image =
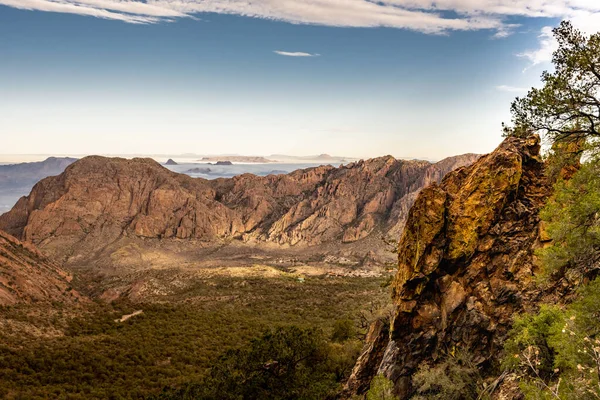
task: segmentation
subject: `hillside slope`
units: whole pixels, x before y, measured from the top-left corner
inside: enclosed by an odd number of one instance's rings
[[[0,305],[6,305],[18,303],[32,303],[56,301],[69,303],[80,299],[79,294],[73,290],[70,285],[71,277],[29,244],[24,243],[11,236],[0,231]]]

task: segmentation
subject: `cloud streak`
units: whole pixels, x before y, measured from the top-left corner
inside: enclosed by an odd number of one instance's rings
[[[383,27],[408,29],[429,34],[445,34],[452,31],[491,30],[497,39],[510,35],[518,25],[506,22],[509,17],[566,18],[574,20],[577,26],[597,27],[600,20],[600,2],[593,0],[379,0],[253,0],[93,0],[0,0],[0,5],[22,9],[75,14],[122,21],[130,23],[157,23],[204,13],[228,14],[282,21],[297,24],[309,24],[342,27]],[[545,53],[536,54],[532,51],[522,55],[536,63],[546,58]]]
[[[319,54],[314,53],[298,52],[290,52],[277,50],[273,52],[275,53],[282,56],[293,57],[318,57],[321,55]]]
[[[518,93],[522,93],[527,92],[527,89],[525,88],[517,87],[506,85],[498,85],[500,86],[496,86],[496,89],[503,92]]]
[[[186,16],[173,10],[165,10],[164,15],[152,15],[155,13],[143,12],[145,7],[141,7],[135,11],[132,7],[127,13],[122,6],[127,6],[127,4],[110,4],[111,7],[99,7],[100,1],[80,2],[71,2],[73,1],[62,2],[46,0],[0,0],[0,5],[3,5],[20,9],[60,13],[74,14],[121,21],[130,23],[143,24],[156,23],[168,17]],[[110,0],[107,0],[103,3],[114,3]],[[139,5],[129,4],[134,6],[139,7]]]
[[[530,50],[517,54],[518,57],[528,59],[531,63],[529,67],[524,70],[524,73],[528,69],[536,65],[551,61],[553,52],[558,48],[558,44],[554,38],[551,25],[542,28],[540,35],[538,36],[539,40],[539,47],[534,50]]]

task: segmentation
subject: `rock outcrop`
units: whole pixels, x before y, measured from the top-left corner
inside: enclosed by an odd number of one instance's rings
[[[248,242],[267,242],[285,246],[307,246],[328,243],[353,243],[375,233],[384,234],[403,226],[408,209],[421,187],[438,180],[454,167],[471,163],[478,156],[464,155],[433,164],[422,161],[401,161],[389,156],[350,164],[342,167],[323,166],[297,171],[284,175],[271,175],[264,177],[247,174],[228,179],[207,180],[174,173],[150,159],[128,159],[87,157],[72,165],[61,175],[44,179],[35,186],[29,196],[22,198],[10,212],[0,216],[0,228],[24,240],[34,243],[58,258],[89,257],[107,245],[123,237],[133,237],[153,239],[192,239],[207,242],[236,238]]]
[[[390,331],[389,339],[378,366],[374,368],[359,360],[346,392],[358,395],[367,391],[369,380],[379,372],[392,380],[401,399],[408,399],[412,392],[412,376],[420,365],[443,359],[452,348],[468,350],[483,371],[497,360],[514,314],[535,308],[540,292],[533,289],[533,276],[536,269],[534,251],[540,244],[538,214],[550,191],[539,154],[539,137],[533,136],[527,139],[508,138],[492,153],[483,157],[471,166],[462,168],[447,175],[440,184],[433,184],[421,191],[409,214],[405,229],[399,244],[398,270],[392,286],[392,295],[396,308]],[[378,354],[383,350],[372,345],[381,339],[371,338],[372,353]],[[367,353],[361,359],[370,359]]]
[[[11,236],[0,231],[0,305],[7,305],[19,303],[48,302],[55,301],[69,303],[81,300],[81,296],[71,288],[70,283],[71,277],[43,255],[30,244],[24,243]]]

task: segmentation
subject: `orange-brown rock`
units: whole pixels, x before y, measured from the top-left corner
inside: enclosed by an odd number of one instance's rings
[[[71,277],[39,252],[33,245],[22,242],[0,230],[0,305],[9,305],[18,303],[47,302],[54,301],[70,303],[81,299],[78,293],[71,288],[70,283]]]
[[[226,239],[273,243],[288,246],[305,246],[329,243],[351,243],[365,238],[374,233],[383,234],[403,227],[407,212],[418,191],[426,184],[438,180],[456,166],[469,164],[476,159],[476,155],[465,155],[445,160],[437,164],[420,161],[397,160],[390,156],[357,162],[337,168],[325,166],[296,171],[286,175],[272,175],[261,177],[249,174],[211,181],[171,172],[150,159],[125,159],[96,157],[86,157],[67,168],[63,174],[45,179],[36,185],[29,196],[22,198],[10,212],[0,216],[0,228],[24,240],[32,242],[59,259],[83,259],[91,257],[109,244],[126,237],[157,239],[191,239],[210,242]]]
[[[501,353],[502,343],[510,327],[514,313],[535,309],[540,292],[533,289],[534,251],[540,244],[540,222],[538,214],[550,191],[539,154],[539,137],[533,136],[526,139],[508,138],[492,153],[481,158],[472,165],[449,173],[440,184],[434,184],[421,191],[409,214],[399,245],[398,271],[392,286],[393,300],[396,306],[389,339],[381,361],[376,368],[356,365],[354,375],[362,377],[362,382],[353,386],[363,389],[352,393],[361,394],[368,388],[367,380],[379,372],[395,382],[397,394],[404,400],[412,395],[412,375],[422,363],[434,364],[451,349],[460,348],[470,352],[484,372]],[[371,351],[378,355],[380,347]]]

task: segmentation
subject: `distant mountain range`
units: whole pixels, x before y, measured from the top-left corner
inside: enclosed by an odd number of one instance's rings
[[[67,158],[50,157],[45,160],[40,162],[32,162],[4,165],[0,165],[0,187],[16,186],[20,187],[34,184],[38,181],[46,177],[61,174],[65,168],[77,160],[76,158]]]

